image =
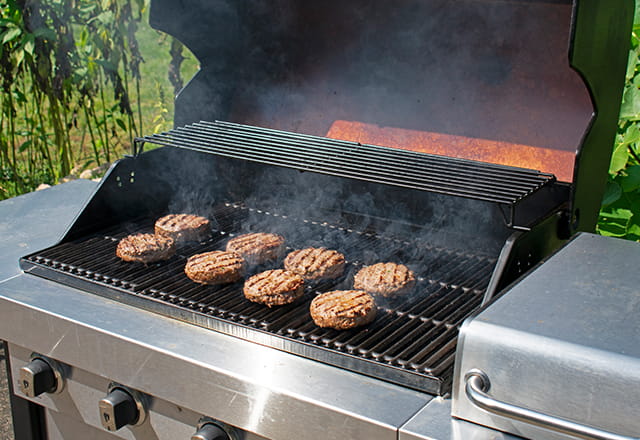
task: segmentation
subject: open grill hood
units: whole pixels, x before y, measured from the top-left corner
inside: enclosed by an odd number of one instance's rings
[[[151,3],[151,24],[183,41],[201,62],[201,70],[176,99],[176,127],[202,120],[224,120],[270,128],[540,170],[554,174],[560,181],[573,183],[568,216],[572,230],[594,230],[616,126],[627,58],[628,36],[634,6],[632,1],[567,0],[469,0],[457,1],[435,0],[302,2],[293,0],[265,1],[190,1],[176,2],[157,0]]]

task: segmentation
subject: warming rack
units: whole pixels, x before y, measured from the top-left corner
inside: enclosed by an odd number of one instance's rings
[[[145,143],[182,148],[228,157],[364,181],[495,203],[509,210],[507,226],[514,227],[515,209],[520,202],[556,180],[555,175],[533,170],[378,146],[220,121],[200,122],[134,140],[134,156],[143,152]]]

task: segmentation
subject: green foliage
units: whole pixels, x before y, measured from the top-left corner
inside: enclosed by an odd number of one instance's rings
[[[122,132],[130,139],[139,132],[140,118],[132,109],[130,88],[139,88],[141,56],[135,34],[146,5],[144,0],[41,0],[37,2],[26,0],[0,0],[0,84],[2,91],[0,102],[0,199],[34,189],[40,183],[54,183],[70,173],[77,163],[101,163],[111,161],[121,144]]]
[[[597,227],[599,234],[635,240],[640,240],[640,62],[640,8],[637,7],[631,39],[631,47],[626,76],[626,83],[621,107],[618,131],[609,170],[609,176]]]

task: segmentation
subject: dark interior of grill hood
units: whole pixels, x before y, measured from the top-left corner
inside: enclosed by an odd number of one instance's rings
[[[501,249],[516,225],[509,226],[509,211],[520,224],[531,225],[566,202],[567,187],[555,181],[552,175],[520,169],[222,122],[204,122],[139,139],[137,153],[116,163],[59,244],[21,259],[25,271],[162,314],[256,342],[431,393],[444,394],[449,391],[459,324],[480,306],[495,269]],[[305,299],[288,306],[270,308],[248,302],[242,295],[242,283],[220,286],[201,286],[190,281],[182,271],[187,257],[208,250],[223,249],[228,238],[245,232],[274,232],[284,235],[289,250],[312,246],[332,247],[344,253],[349,263],[344,278],[307,285]],[[371,325],[348,331],[325,330],[314,325],[308,313],[309,302],[318,292],[351,288],[353,274],[364,265],[388,260],[407,265],[417,273],[418,283],[413,293],[394,300],[378,299],[379,315]],[[122,262],[114,255],[118,240],[131,233],[152,232],[154,221],[166,213],[191,212],[209,217],[215,227],[212,239],[184,247],[168,261],[149,265]],[[281,260],[252,271],[282,266]],[[160,144],[166,147],[140,152],[151,144]]]
[[[594,114],[588,86],[569,63],[573,6],[571,1],[480,0],[320,1],[186,1],[154,0],[151,4],[151,25],[181,39],[201,61],[201,70],[176,99],[176,127],[202,120],[224,120],[303,133],[542,170],[555,174],[561,181],[572,181],[574,156]]]

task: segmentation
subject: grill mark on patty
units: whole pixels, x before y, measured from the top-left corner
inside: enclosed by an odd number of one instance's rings
[[[173,239],[177,242],[192,241],[197,241],[205,239],[209,236],[211,232],[209,220],[207,218],[190,214],[169,214],[159,219],[154,223],[155,234],[169,237]]]
[[[290,289],[295,282],[293,282],[292,278],[285,275],[284,271],[282,272],[276,274],[278,275],[273,275],[273,273],[265,272],[255,275],[256,279],[252,280],[255,282],[250,285],[258,289],[262,289],[271,284],[274,290],[278,290],[282,288]]]
[[[188,259],[184,270],[186,275],[192,280],[199,283],[208,284],[219,284],[238,281],[242,276],[244,269],[244,260],[238,255],[234,253],[222,251],[213,251],[200,254],[196,254]]]
[[[324,248],[307,248],[291,252],[286,258],[284,263],[285,268],[299,274],[308,279],[329,278],[335,278],[341,275],[344,267],[345,260],[343,255],[337,251]]]
[[[171,238],[167,237],[157,236],[153,234],[144,234],[141,233],[128,236],[119,241],[116,250],[116,255],[124,261],[149,263],[169,259],[175,252],[175,243]]]
[[[339,313],[349,316],[357,316],[362,314],[360,307],[367,304],[369,296],[365,291],[350,291],[354,292],[355,296],[351,295],[348,300],[345,298],[344,291],[327,292],[327,293],[322,302],[318,304],[317,309],[318,313],[325,313],[330,312],[339,306],[342,306]]]
[[[304,294],[304,280],[298,275],[282,269],[276,269],[260,273],[253,276],[246,281],[243,290],[245,297],[251,301],[266,305],[270,307],[276,305],[285,305],[293,302]]]
[[[333,291],[321,294],[314,298],[310,306],[310,313],[317,326],[345,330],[358,326],[368,324],[374,319],[377,312],[374,299],[367,293],[363,291],[351,290],[346,291]]]
[[[414,273],[404,265],[389,262],[385,263],[379,263],[369,266],[363,267],[354,277],[354,288],[364,290],[370,293],[379,294],[383,296],[390,296],[407,293],[414,287],[416,281]]]
[[[284,237],[276,234],[266,233],[249,233],[232,238],[228,243],[226,247],[227,251],[235,252],[239,254],[249,262],[257,264],[264,262],[268,260],[278,258],[284,250]]]
[[[211,260],[210,255],[206,254],[199,254],[189,259],[190,265],[197,267],[202,266],[206,268],[214,267],[222,269],[234,267],[240,267],[241,265],[238,261],[238,256],[219,254],[215,261]]]

